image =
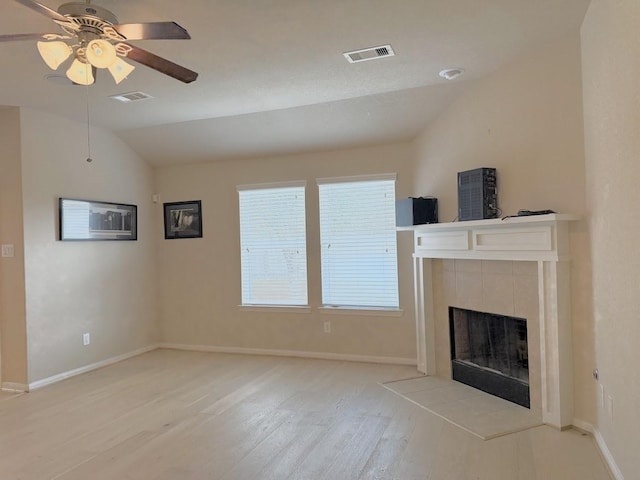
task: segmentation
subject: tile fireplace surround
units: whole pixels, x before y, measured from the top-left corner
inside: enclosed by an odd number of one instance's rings
[[[506,260],[516,262],[537,262],[539,326],[539,340],[540,378],[540,405],[543,422],[560,429],[571,426],[573,418],[573,363],[570,301],[569,248],[568,225],[570,221],[580,220],[579,216],[566,214],[543,215],[497,219],[399,227],[397,231],[414,231],[414,284],[418,370],[427,375],[436,375],[436,356],[432,259]]]

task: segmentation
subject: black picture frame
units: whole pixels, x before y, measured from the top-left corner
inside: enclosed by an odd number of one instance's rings
[[[60,197],[58,202],[59,212],[59,241],[137,241],[137,205]]]
[[[202,229],[201,202],[200,200],[164,203],[164,229],[165,239],[201,238],[203,236]]]

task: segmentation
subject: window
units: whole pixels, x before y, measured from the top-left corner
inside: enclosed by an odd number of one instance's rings
[[[322,296],[323,305],[368,308],[399,308],[398,291],[396,233],[395,222],[395,174],[381,176],[355,177],[340,179],[318,179],[319,195],[321,251]]]
[[[279,305],[296,306],[307,305],[307,272],[305,210],[305,183],[298,182],[294,184],[280,184],[268,186],[239,186],[240,235],[241,259],[242,305]]]

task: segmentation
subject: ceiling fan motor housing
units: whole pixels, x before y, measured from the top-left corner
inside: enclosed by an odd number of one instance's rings
[[[117,18],[113,13],[106,9],[95,5],[91,5],[84,3],[72,2],[60,5],[58,9],[58,13],[65,16],[82,19],[84,17],[90,18],[104,22],[111,25],[117,24],[119,23]]]
[[[111,27],[118,24],[118,18],[111,12],[101,7],[92,5],[85,3],[72,2],[63,4],[57,10],[59,14],[69,18],[69,24],[58,22],[63,29],[69,34],[76,35],[80,32],[92,34],[96,37],[109,38],[115,40],[122,40],[123,38]]]

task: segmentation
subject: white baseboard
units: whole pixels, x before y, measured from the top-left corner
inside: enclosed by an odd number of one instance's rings
[[[75,376],[125,360],[142,354],[157,349],[158,345],[151,345],[153,346],[144,347],[131,352],[114,357],[98,362],[65,372],[43,379],[28,384],[28,392],[66,379]]]
[[[591,434],[595,440],[602,456],[615,480],[624,480],[622,473],[616,463],[614,458],[607,445],[602,435],[598,429],[588,422],[578,419],[574,419],[573,424],[574,426]]]
[[[180,350],[220,353],[275,356],[305,358],[370,363],[402,365],[417,366],[417,360],[414,358],[408,358],[346,354],[287,350],[233,347],[198,345],[193,345],[166,343],[162,343],[157,346],[160,348]]]
[[[0,389],[15,392],[27,392],[85,373],[161,348],[191,351],[197,351],[219,353],[278,356],[359,362],[368,363],[390,364],[416,366],[416,359],[392,357],[316,352],[280,350],[234,347],[226,347],[199,345],[191,345],[164,343],[146,347],[98,362],[36,381],[27,385],[8,382],[3,382]]]
[[[0,390],[8,392],[17,393],[27,392],[28,390],[28,385],[19,383],[9,382],[3,382],[1,385]]]

